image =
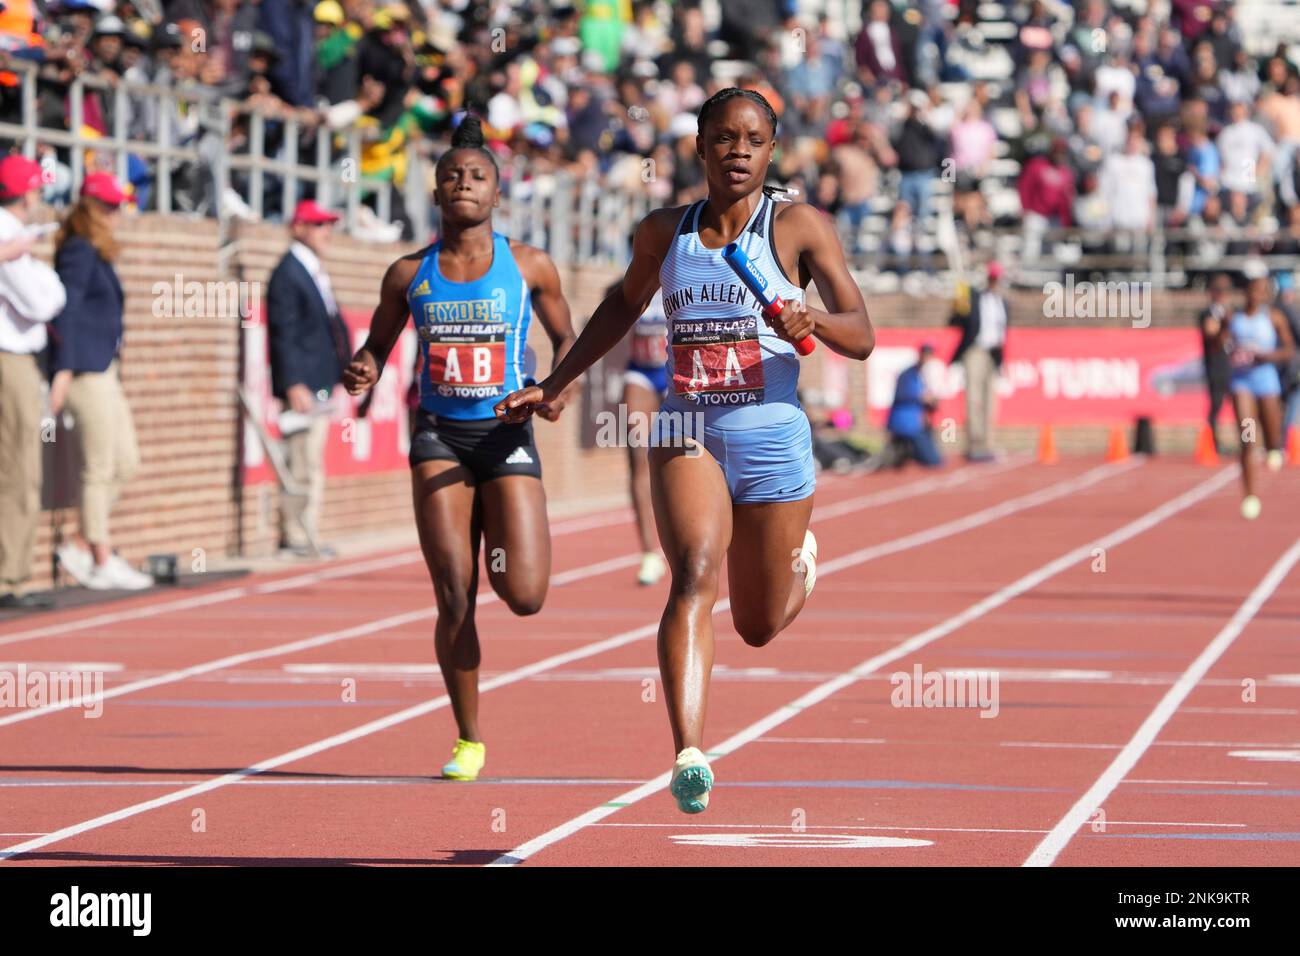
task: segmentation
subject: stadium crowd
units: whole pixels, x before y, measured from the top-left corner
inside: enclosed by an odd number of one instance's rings
[[[718,87],[735,84],[761,90],[781,115],[779,178],[840,219],[857,260],[896,269],[932,269],[938,257],[936,209],[952,209],[959,240],[970,248],[994,243],[999,225],[1024,235],[1021,257],[1032,261],[1059,227],[1090,230],[1093,251],[1140,251],[1159,225],[1207,255],[1300,251],[1296,148],[1300,143],[1300,72],[1283,43],[1269,56],[1249,56],[1231,4],[1209,0],[971,2],[867,0],[858,29],[792,0],[522,2],[319,0],[12,0],[0,15],[4,56],[37,61],[39,125],[66,129],[70,124],[69,81],[79,73],[233,97],[269,116],[265,153],[280,153],[289,116],[300,122],[299,156],[312,156],[315,139],[359,123],[366,132],[360,172],[364,181],[405,181],[405,145],[413,138],[437,153],[462,110],[480,112],[499,155],[525,157],[523,179],[505,188],[526,192],[560,169],[613,189],[648,189],[653,204],[683,202],[703,194],[702,172],[694,158],[695,108]],[[218,137],[195,110],[169,106],[177,143],[200,141],[204,157],[249,150],[248,125],[238,121]],[[211,213],[215,205],[211,176],[198,164],[174,170],[181,207]],[[160,129],[159,100],[134,94],[125,98],[129,138],[154,142]],[[111,135],[119,102],[105,90],[88,93],[81,123],[87,137]],[[138,205],[148,209],[155,170],[133,155],[127,171]],[[0,120],[18,123],[21,105],[16,78],[0,75]],[[66,153],[46,146],[59,171],[46,199],[67,200]],[[269,191],[266,214],[275,219],[294,203]],[[1002,12],[996,24],[980,18],[990,7]]]

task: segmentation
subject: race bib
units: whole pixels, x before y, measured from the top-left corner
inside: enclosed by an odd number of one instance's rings
[[[689,400],[708,405],[737,405],[763,402],[764,381],[757,315],[742,318],[719,320],[680,320],[674,323],[672,349],[674,393]]]
[[[645,329],[635,328],[631,341],[630,358],[631,363],[643,367],[655,367],[663,365],[667,359],[666,331],[663,326],[655,327],[651,326]]]
[[[502,394],[506,376],[506,325],[493,323],[441,323],[421,327],[420,336],[425,345],[426,368],[430,384],[440,396],[456,398],[483,398]]]

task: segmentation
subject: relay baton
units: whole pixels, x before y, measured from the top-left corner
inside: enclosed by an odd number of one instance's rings
[[[755,297],[762,307],[763,314],[770,319],[775,318],[783,309],[786,303],[778,296],[774,296],[769,291],[769,283],[740,247],[738,243],[732,242],[723,249],[723,259]],[[794,343],[796,351],[803,356],[811,355],[815,348],[815,341],[809,336]]]

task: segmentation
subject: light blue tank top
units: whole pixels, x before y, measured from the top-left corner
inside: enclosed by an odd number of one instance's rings
[[[531,314],[531,302],[526,283],[511,252],[508,237],[493,233],[493,261],[485,275],[471,282],[456,282],[443,277],[437,265],[442,242],[433,245],[421,263],[406,293],[418,334],[423,361],[420,383],[420,405],[424,410],[449,419],[469,420],[494,418],[493,406],[501,397],[523,386],[526,341]]]
[[[1266,304],[1250,314],[1240,311],[1234,313],[1230,321],[1229,328],[1230,335],[1238,347],[1261,352],[1274,351],[1278,345],[1276,328],[1271,319],[1271,306]]]
[[[722,258],[722,249],[707,249],[699,240],[699,219],[705,203],[704,199],[686,209],[660,270],[660,282],[669,338],[668,375],[670,384],[664,408],[671,411],[704,413],[707,426],[729,429],[742,429],[789,421],[803,413],[797,398],[799,360],[793,345],[779,338],[763,319],[760,305]],[[765,193],[736,241],[769,282],[771,291],[786,301],[804,301],[804,291],[789,280],[777,259],[773,237],[775,202]]]

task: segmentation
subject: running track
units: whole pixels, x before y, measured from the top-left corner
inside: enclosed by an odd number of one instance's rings
[[[822,480],[813,519],[822,550],[818,589],[796,624],[766,649],[749,649],[732,633],[723,593],[707,741],[718,782],[709,811],[693,818],[678,813],[664,789],[673,754],[655,669],[654,634],[664,592],[633,585],[634,538],[623,510],[556,523],[554,586],[542,614],[522,621],[487,596],[480,603],[488,775],[473,785],[434,780],[455,732],[432,658],[430,586],[416,554],[390,553],[58,614],[0,627],[0,669],[94,666],[106,671],[102,718],[85,720],[82,708],[0,709],[0,865],[154,863],[198,864],[737,865],[1300,865],[1300,485],[1293,470],[1263,477],[1264,517],[1250,525],[1238,518],[1236,470],[1141,458],[1110,465],[1080,458],[1045,467],[1018,459],[980,468]],[[893,707],[890,674],[973,669],[998,674],[997,716],[969,708]]]

